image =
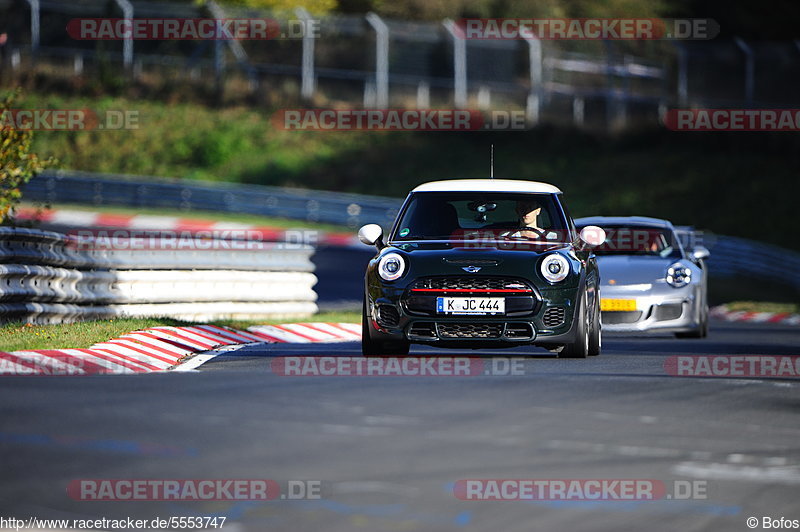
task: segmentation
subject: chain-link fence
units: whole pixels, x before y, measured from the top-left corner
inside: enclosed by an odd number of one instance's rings
[[[800,44],[793,42],[700,41],[639,41],[465,40],[459,36],[452,21],[416,22],[382,19],[376,15],[333,15],[314,20],[302,10],[279,15],[250,9],[222,7],[212,2],[205,5],[119,0],[0,0],[0,31],[9,37],[3,48],[2,71],[5,82],[32,72],[68,78],[115,79],[118,84],[153,81],[211,86],[218,94],[238,91],[270,101],[301,101],[320,106],[432,108],[525,109],[530,124],[542,121],[615,129],[657,122],[667,108],[676,106],[735,107],[789,107],[800,85]],[[315,31],[306,31],[304,37],[263,40],[75,40],[64,30],[73,18],[115,18],[256,18],[312,20]]]

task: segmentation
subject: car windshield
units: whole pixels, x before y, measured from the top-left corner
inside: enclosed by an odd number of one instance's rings
[[[602,225],[606,233],[606,239],[604,243],[592,249],[596,255],[625,255],[652,256],[666,258],[681,258],[681,249],[673,230],[648,226],[618,225]]]
[[[391,240],[458,240],[475,238],[557,242],[569,240],[565,216],[553,195],[547,194],[463,192],[459,193],[424,192],[414,194],[405,209]]]

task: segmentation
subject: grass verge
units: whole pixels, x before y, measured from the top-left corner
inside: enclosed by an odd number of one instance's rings
[[[12,351],[36,349],[87,348],[96,343],[105,341],[133,331],[151,327],[166,326],[180,326],[195,325],[196,323],[164,318],[114,318],[116,319],[89,321],[71,324],[37,325],[17,323],[11,323],[0,326],[0,351]],[[242,329],[259,324],[273,324],[306,321],[360,323],[361,315],[357,312],[329,312],[317,314],[308,320],[289,319],[291,320],[251,321],[222,320],[211,323]]]

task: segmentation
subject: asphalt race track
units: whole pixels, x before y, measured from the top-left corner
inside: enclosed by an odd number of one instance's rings
[[[66,377],[5,377],[0,391],[2,413],[0,506],[5,516],[51,518],[140,518],[227,515],[224,530],[337,531],[445,530],[484,531],[748,530],[747,517],[800,519],[800,398],[796,379],[687,378],[666,375],[663,362],[671,355],[698,354],[798,355],[800,332],[795,327],[714,323],[708,340],[606,337],[604,355],[584,360],[561,360],[536,349],[495,352],[499,357],[524,356],[521,375],[485,375],[458,377],[290,377],[271,373],[271,360],[282,355],[360,356],[358,344],[256,344],[216,357],[193,372],[124,376]],[[307,500],[158,502],[139,501],[77,501],[66,495],[69,482],[81,479],[210,479],[318,480],[322,498]],[[655,479],[674,497],[655,500],[507,501],[464,501],[454,497],[454,482],[467,479]],[[706,492],[680,501],[674,481],[699,481]],[[461,352],[414,348],[411,355],[465,355]]]

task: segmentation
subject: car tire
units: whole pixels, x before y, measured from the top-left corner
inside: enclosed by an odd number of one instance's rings
[[[601,314],[599,302],[599,297],[596,295],[594,299],[592,325],[589,336],[589,345],[588,352],[589,356],[597,356],[601,354],[602,348],[602,331]]]
[[[396,356],[406,356],[409,354],[410,344],[408,341],[388,340],[379,341],[372,338],[367,312],[366,296],[362,306],[362,342],[361,340],[362,356],[367,357]]]
[[[586,294],[584,293],[580,300],[579,307],[576,314],[576,327],[575,342],[564,345],[558,355],[559,358],[587,358],[589,353],[590,337],[590,328],[588,322],[588,314],[586,308]]]
[[[697,339],[706,338],[708,334],[709,323],[708,310],[706,306],[701,319],[701,323],[693,330],[685,332],[681,332],[675,333],[676,338],[689,339]]]

